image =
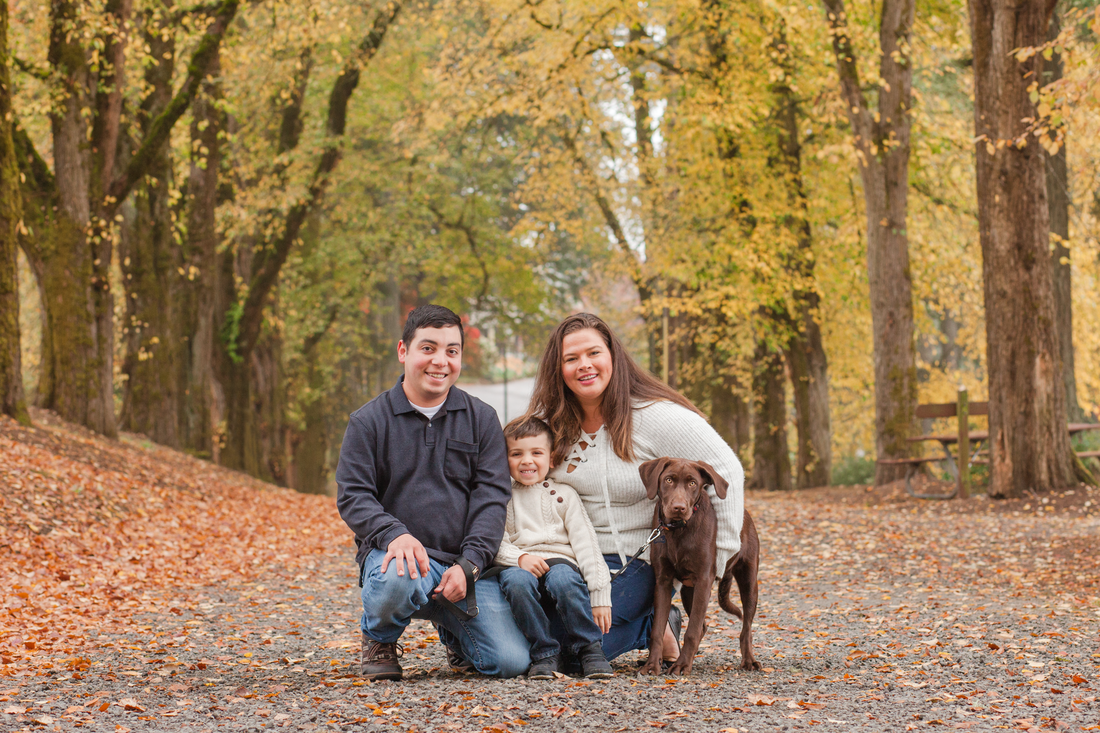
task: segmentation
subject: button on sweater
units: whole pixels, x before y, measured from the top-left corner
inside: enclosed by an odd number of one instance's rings
[[[519,558],[525,553],[545,559],[560,558],[571,561],[579,567],[588,587],[593,607],[611,606],[610,575],[602,556],[594,528],[576,492],[570,486],[548,479],[528,487],[513,481],[511,499],[508,504],[504,535],[495,560],[496,564],[508,567],[518,566]]]

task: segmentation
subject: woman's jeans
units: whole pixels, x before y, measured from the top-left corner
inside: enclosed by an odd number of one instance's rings
[[[609,631],[603,638],[603,649],[606,657],[611,660],[628,651],[648,648],[650,632],[652,624],[655,577],[652,567],[641,559],[635,559],[623,573],[612,581],[612,625]],[[612,575],[623,566],[618,555],[607,554],[603,557]]]
[[[587,586],[581,574],[568,564],[554,564],[541,578],[520,567],[509,567],[499,574],[500,588],[510,604],[517,624],[529,643],[532,662],[558,655],[563,648],[556,637],[552,634],[548,617],[542,606],[543,601],[555,608],[564,628],[565,649],[571,654],[577,654],[581,648],[602,639],[602,633],[593,619],[591,601]]]
[[[385,551],[374,549],[366,556],[362,569],[363,585],[361,594],[364,612],[361,622],[362,632],[373,640],[385,643],[396,642],[412,618],[429,620],[435,626],[442,642],[468,660],[482,674],[503,677],[514,677],[525,673],[530,663],[529,644],[514,621],[511,608],[503,595],[497,578],[488,578],[477,583],[476,592],[479,614],[465,621],[433,599],[431,595],[449,566],[430,558],[430,571],[427,576],[411,578],[407,570],[403,576],[397,576],[398,560],[392,560],[384,574],[380,567]],[[460,600],[457,604],[462,609],[465,602]]]

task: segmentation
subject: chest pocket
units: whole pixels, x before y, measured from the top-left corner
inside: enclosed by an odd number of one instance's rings
[[[470,481],[476,468],[479,448],[478,444],[465,442],[452,439],[448,439],[444,459],[444,476],[463,483]]]

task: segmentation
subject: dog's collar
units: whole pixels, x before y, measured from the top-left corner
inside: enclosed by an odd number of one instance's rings
[[[666,521],[662,521],[659,525],[660,529],[665,531],[673,529],[680,529],[687,525],[689,520],[675,520],[670,522]],[[693,505],[692,512],[692,518],[699,510],[699,503]]]

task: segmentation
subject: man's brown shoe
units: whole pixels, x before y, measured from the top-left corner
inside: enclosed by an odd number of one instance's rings
[[[373,640],[364,633],[362,637],[361,668],[362,676],[370,680],[402,680],[402,669],[398,660],[401,655],[401,651],[396,643],[385,643]]]

